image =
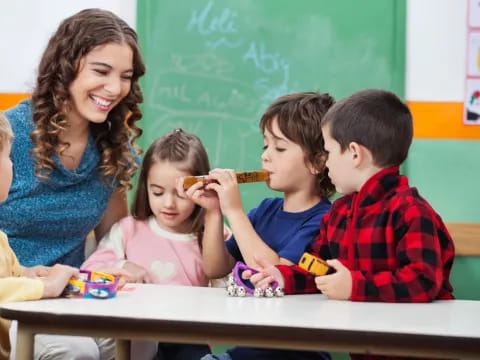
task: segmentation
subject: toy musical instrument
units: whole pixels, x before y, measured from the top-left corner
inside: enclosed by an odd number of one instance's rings
[[[255,170],[249,171],[236,172],[237,183],[244,183],[265,181],[268,179],[269,175],[267,171],[263,170]],[[209,179],[207,175],[200,176],[188,176],[184,178],[184,188],[187,189],[197,182],[201,182],[205,185],[214,182],[214,179]]]
[[[229,296],[233,296],[242,297],[248,294],[253,295],[256,297],[280,297],[284,295],[283,289],[278,286],[278,282],[274,281],[270,286],[264,289],[260,288],[255,288],[249,279],[245,279],[242,277],[242,273],[247,270],[251,271],[252,276],[259,271],[251,267],[240,261],[238,261],[235,265],[233,269],[232,274],[228,279],[226,291]]]
[[[104,299],[114,297],[116,294],[118,283],[118,278],[115,278],[113,275],[96,271],[84,270],[80,270],[80,274],[79,278],[69,280],[68,284],[64,291],[63,295],[68,297],[77,296],[81,296],[89,298],[95,298]]]

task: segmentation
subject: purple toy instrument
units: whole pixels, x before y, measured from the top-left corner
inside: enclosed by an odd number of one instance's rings
[[[277,296],[279,297],[284,295],[283,291],[284,290],[278,287],[278,282],[274,281],[269,287],[264,288],[257,288],[251,283],[249,279],[244,279],[242,275],[244,271],[251,270],[252,275],[259,272],[259,271],[251,267],[240,261],[235,264],[232,273],[228,280],[226,289],[229,296],[235,296],[242,297],[248,294],[253,295],[256,297],[270,297]]]

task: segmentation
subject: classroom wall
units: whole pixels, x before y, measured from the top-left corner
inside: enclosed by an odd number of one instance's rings
[[[408,0],[407,5],[406,98],[413,111],[415,126],[415,138],[406,167],[406,171],[414,184],[419,186],[424,194],[448,221],[480,221],[478,206],[480,195],[477,184],[480,173],[479,159],[480,141],[473,138],[466,140],[464,134],[480,131],[480,126],[462,124],[463,99],[465,90],[467,15],[467,0],[424,0],[420,1]]]
[[[414,115],[415,127],[415,137],[405,169],[410,178],[411,184],[419,188],[423,196],[427,198],[445,220],[461,222],[480,222],[480,192],[478,179],[480,179],[480,126],[462,125],[462,116],[465,87],[467,34],[467,5],[469,0],[408,0],[407,5],[406,97]],[[480,259],[472,257],[456,257],[451,279],[455,287],[455,293],[458,298],[473,299],[480,299],[480,287],[475,285],[480,283]]]
[[[480,150],[480,126],[460,126],[463,106],[466,50],[467,0],[407,0],[406,98],[413,111],[415,120],[415,138],[404,170],[410,177],[412,184],[419,187],[422,193],[447,221],[463,221],[480,222],[480,191],[478,185],[480,174],[479,158]],[[136,0],[84,0],[80,1],[44,0],[40,2],[28,0],[17,0],[2,6],[0,13],[0,32],[5,35],[0,39],[2,54],[0,58],[0,109],[8,107],[31,91],[35,77],[35,69],[47,40],[62,19],[83,8],[100,7],[113,11],[135,27],[136,23]],[[460,284],[459,293],[462,298],[472,296],[463,274],[468,273],[480,279],[480,265],[472,257],[457,260],[454,271],[454,282]],[[480,286],[475,296],[480,299]]]
[[[63,19],[82,9],[95,7],[109,10],[117,14],[132,26],[136,26],[136,0],[88,0],[76,1],[54,0],[37,1],[25,0],[17,0],[13,1],[3,2],[0,8],[0,32],[2,36],[0,40],[1,57],[0,62],[0,107],[5,102],[6,94],[19,94],[31,91],[34,84],[36,67],[48,40],[52,33]]]

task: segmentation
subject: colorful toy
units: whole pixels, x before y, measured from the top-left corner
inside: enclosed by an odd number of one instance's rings
[[[236,172],[237,182],[240,183],[244,183],[264,181],[268,180],[268,172],[264,170],[253,170],[255,171],[250,171]],[[197,182],[201,182],[205,185],[214,182],[205,175],[201,176],[188,176],[184,178],[184,188],[187,189]]]
[[[242,277],[242,273],[247,270],[249,270],[254,274],[259,272],[255,269],[248,266],[242,262],[238,261],[233,269],[232,274],[228,279],[226,291],[229,296],[234,296],[243,297],[248,294],[253,295],[256,297],[271,297],[275,296],[280,297],[284,295],[283,289],[279,287],[277,281],[273,282],[270,286],[265,289],[259,288],[255,288],[253,284],[249,280]]]
[[[80,274],[79,278],[71,279],[64,291],[64,295],[68,297],[77,296],[81,296],[89,298],[95,298],[104,299],[114,297],[116,294],[118,283],[118,279],[112,275],[105,273],[96,271],[84,270],[80,270]]]
[[[334,269],[329,266],[326,261],[312,254],[305,252],[300,259],[298,265],[303,269],[317,276],[329,274],[334,272]]]

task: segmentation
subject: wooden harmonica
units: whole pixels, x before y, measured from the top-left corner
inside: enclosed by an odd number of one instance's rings
[[[268,178],[268,172],[264,170],[256,170],[252,171],[248,171],[236,172],[237,183],[244,183],[266,181]],[[187,189],[197,182],[201,182],[205,185],[213,182],[215,180],[209,179],[207,175],[201,176],[188,176],[184,178],[184,188]]]

